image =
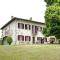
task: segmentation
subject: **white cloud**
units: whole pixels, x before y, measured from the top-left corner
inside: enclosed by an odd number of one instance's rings
[[[33,20],[37,21],[44,22],[44,13],[46,8],[45,4],[46,5],[44,1],[45,0],[0,0],[0,27],[1,27],[8,21],[9,21],[11,16],[20,17],[21,18],[25,18],[29,19],[30,16],[31,18],[32,16]],[[0,35],[1,35],[1,34],[0,33]]]

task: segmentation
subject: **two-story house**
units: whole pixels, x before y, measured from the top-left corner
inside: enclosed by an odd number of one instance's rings
[[[47,43],[47,39],[45,39],[44,34],[43,36],[42,31],[45,26],[45,24],[40,22],[34,21],[33,22],[31,17],[31,19],[24,19],[15,17],[11,17],[13,18],[1,28],[2,30],[2,38],[6,36],[11,36],[13,40],[12,44],[40,44]],[[4,44],[7,44],[6,40],[5,42],[4,40]]]

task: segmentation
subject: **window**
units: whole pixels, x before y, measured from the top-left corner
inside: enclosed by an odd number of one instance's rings
[[[37,37],[37,41],[42,44],[44,43],[44,39],[41,37]]]
[[[32,25],[32,32],[34,35],[35,31],[35,27],[36,26]]]
[[[44,38],[44,41],[47,42],[47,38]]]
[[[42,31],[42,27],[40,27],[40,31]]]
[[[29,25],[29,31],[31,29],[31,25]]]
[[[41,43],[42,37],[37,37],[37,44],[40,43]]]
[[[25,24],[25,29],[27,29],[27,24]]]
[[[36,34],[38,30],[38,26],[35,26],[35,32]]]
[[[39,27],[39,31],[42,31],[42,27]]]
[[[31,37],[29,36],[25,36],[25,41],[30,41],[31,39]]]
[[[28,24],[25,24],[25,29],[29,29],[30,31],[31,27],[29,24]]]
[[[18,23],[18,28],[20,28],[20,23]]]
[[[20,23],[18,23],[18,28],[23,29],[24,29],[24,24]]]
[[[24,41],[24,36],[22,35],[18,35],[18,40],[21,41],[19,40]]]
[[[22,24],[22,29],[24,29],[24,24]]]
[[[32,25],[32,33],[35,34],[38,32],[38,26],[36,26]]]
[[[41,37],[37,37],[37,40],[41,40],[43,38]]]

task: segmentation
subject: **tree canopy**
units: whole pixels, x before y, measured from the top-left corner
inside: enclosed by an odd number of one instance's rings
[[[47,6],[55,4],[59,4],[60,6],[60,0],[44,0],[47,4]]]
[[[60,1],[60,0],[45,0],[45,1],[47,4],[47,8],[45,14],[45,22],[46,26],[43,31],[43,33],[46,35],[44,36],[49,36],[53,35],[57,37],[58,38],[60,38],[60,3],[59,5]]]

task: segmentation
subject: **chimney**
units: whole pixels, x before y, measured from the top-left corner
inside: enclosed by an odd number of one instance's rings
[[[11,16],[11,19],[15,18],[13,17],[15,16]]]
[[[28,19],[32,21],[32,17],[31,17]]]

